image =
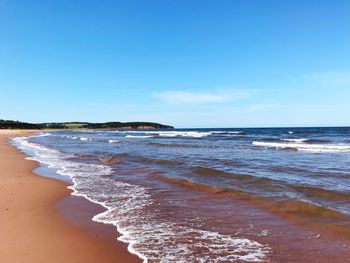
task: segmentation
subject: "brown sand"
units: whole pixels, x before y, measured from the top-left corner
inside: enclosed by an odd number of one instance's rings
[[[13,263],[21,262],[32,263],[71,262],[82,262],[86,263],[99,262],[141,262],[136,256],[130,254],[126,249],[126,245],[119,242],[106,239],[98,232],[98,227],[92,228],[88,231],[77,223],[70,223],[68,219],[63,217],[56,204],[71,194],[64,182],[38,176],[31,172],[37,166],[36,162],[25,160],[23,155],[7,143],[10,136],[19,136],[29,132],[17,131],[0,131],[0,262]],[[75,222],[79,222],[79,218],[75,217]],[[68,211],[75,212],[72,208]],[[88,220],[84,218],[83,222]]]

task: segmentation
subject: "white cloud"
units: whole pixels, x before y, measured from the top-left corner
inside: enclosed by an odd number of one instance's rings
[[[220,103],[227,102],[239,99],[246,97],[248,93],[243,91],[239,91],[225,90],[227,91],[207,92],[198,92],[176,91],[168,91],[153,93],[155,97],[165,102],[175,104],[187,104],[191,105],[196,104]]]

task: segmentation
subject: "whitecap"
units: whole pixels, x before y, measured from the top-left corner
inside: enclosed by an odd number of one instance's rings
[[[213,131],[210,133],[215,134],[243,134],[243,131]]]
[[[208,132],[192,131],[165,131],[163,132],[147,132],[149,133],[156,134],[161,137],[188,137],[199,138],[206,137],[211,134],[212,134],[212,132]]]
[[[294,149],[299,151],[303,151],[313,153],[329,153],[346,152],[350,152],[350,145],[348,144],[315,144],[293,143],[279,143],[271,142],[253,141],[251,145],[269,148],[283,149],[288,148]]]
[[[126,135],[125,138],[150,138],[154,136],[144,135]]]
[[[309,141],[310,139],[301,138],[299,139],[280,139],[281,141],[294,142],[300,143]]]

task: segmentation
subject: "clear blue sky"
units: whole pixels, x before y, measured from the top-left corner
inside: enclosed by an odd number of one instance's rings
[[[51,121],[152,121],[170,124],[180,127],[230,127],[350,125],[350,1],[314,1],[300,0],[280,1],[220,0],[204,1],[186,0],[92,1],[62,0],[58,1],[0,0],[0,118],[34,122]]]

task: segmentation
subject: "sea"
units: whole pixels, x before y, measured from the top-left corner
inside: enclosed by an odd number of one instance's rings
[[[298,262],[310,262],[333,258],[334,262],[346,262],[345,258],[350,249],[350,127],[329,128],[259,128],[144,130],[72,130],[44,131],[34,136],[13,138],[11,142],[31,159],[37,161],[58,179],[68,182],[73,195],[81,196],[104,207],[105,211],[92,217],[93,221],[114,225],[119,240],[128,244],[128,250],[139,257],[144,262]]]

